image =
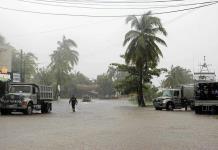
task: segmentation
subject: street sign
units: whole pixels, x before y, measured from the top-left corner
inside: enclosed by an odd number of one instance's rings
[[[21,82],[21,78],[20,73],[13,73],[13,82]]]
[[[4,74],[0,73],[0,81],[9,81],[11,79],[10,74]]]

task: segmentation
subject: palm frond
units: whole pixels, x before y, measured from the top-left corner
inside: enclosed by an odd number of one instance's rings
[[[140,34],[139,32],[134,30],[130,30],[130,31],[126,33],[125,38],[123,44],[124,47],[129,41],[134,39],[138,37]]]
[[[135,28],[136,30],[140,30],[140,24],[137,17],[135,15],[131,15],[126,18],[126,23],[132,22],[131,23],[131,28]]]

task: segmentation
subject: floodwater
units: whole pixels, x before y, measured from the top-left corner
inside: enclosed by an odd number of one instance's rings
[[[88,103],[79,102],[75,113],[73,113],[67,100],[61,100],[53,103],[53,112],[49,114],[41,114],[37,112],[30,116],[27,116],[17,113],[5,116],[0,116],[0,149],[3,150],[83,150],[176,150],[218,150],[218,116],[202,115],[196,115],[191,111],[178,110],[174,111],[156,111],[152,108],[139,108],[124,100],[93,100],[92,102]]]

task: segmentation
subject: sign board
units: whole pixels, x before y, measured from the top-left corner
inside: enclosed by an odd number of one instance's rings
[[[0,81],[7,81],[11,80],[10,74],[4,74],[0,73]]]
[[[20,73],[13,73],[13,82],[21,82],[21,78]]]
[[[4,66],[0,68],[1,73],[6,74],[8,73],[8,71],[7,67]]]

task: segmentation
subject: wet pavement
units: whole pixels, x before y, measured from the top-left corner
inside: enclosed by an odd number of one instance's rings
[[[78,102],[77,111],[73,113],[67,100],[62,100],[53,103],[53,111],[49,114],[41,114],[37,112],[30,116],[27,116],[17,113],[5,116],[0,116],[0,150],[85,150],[176,150],[218,150],[218,116],[214,115],[196,115],[191,111],[177,110],[172,112],[170,111],[156,111],[152,108],[139,108],[124,100],[95,100],[89,103]]]

